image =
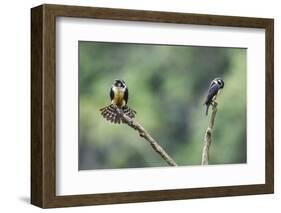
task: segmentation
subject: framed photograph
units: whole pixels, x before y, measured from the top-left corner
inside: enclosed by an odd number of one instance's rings
[[[274,193],[274,19],[162,12],[55,5],[42,5],[31,9],[31,175],[31,203],[43,208],[169,200]]]

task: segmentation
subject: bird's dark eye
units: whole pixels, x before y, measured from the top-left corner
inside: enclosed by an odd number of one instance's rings
[[[221,80],[218,80],[218,84],[221,85],[222,85],[222,84]]]

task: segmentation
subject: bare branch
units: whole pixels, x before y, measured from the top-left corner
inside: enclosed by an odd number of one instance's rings
[[[124,123],[125,123],[134,129],[138,131],[139,135],[145,139],[147,141],[148,141],[154,150],[156,152],[171,166],[177,166],[177,164],[166,152],[157,142],[157,141],[153,139],[149,133],[138,123],[134,120],[129,117],[125,114],[124,114],[122,109],[121,109],[116,106],[114,106],[116,111],[122,118]]]
[[[208,165],[209,159],[209,150],[211,145],[212,139],[212,134],[214,126],[218,103],[214,102],[212,104],[212,111],[211,118],[210,118],[208,127],[205,134],[204,140],[204,144],[202,154],[202,158],[201,165]]]

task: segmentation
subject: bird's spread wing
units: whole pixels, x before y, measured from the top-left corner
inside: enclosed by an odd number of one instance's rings
[[[135,117],[136,111],[132,109],[126,105],[126,106],[123,107],[123,110],[124,114],[125,114],[132,119],[133,118]]]
[[[101,109],[100,108],[101,114],[101,115],[107,120],[113,123],[117,123],[120,124],[122,120],[121,121],[121,117],[117,114],[113,105],[112,104],[108,106]]]
[[[100,109],[101,113],[102,116],[107,120],[113,123],[117,123],[119,124],[124,122],[121,116],[117,113],[113,104],[111,104],[108,106]],[[122,106],[123,113],[129,117],[131,119],[135,117],[136,111],[132,109],[126,105],[123,108]]]

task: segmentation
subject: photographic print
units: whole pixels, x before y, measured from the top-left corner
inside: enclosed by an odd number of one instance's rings
[[[31,204],[45,208],[158,201],[274,193],[274,19],[202,14],[180,13],[153,11],[43,4],[31,9]]]
[[[247,48],[191,46],[106,42],[79,41],[79,170],[110,169],[174,166],[185,166],[229,164],[240,164],[247,163],[246,117],[247,69]]]

